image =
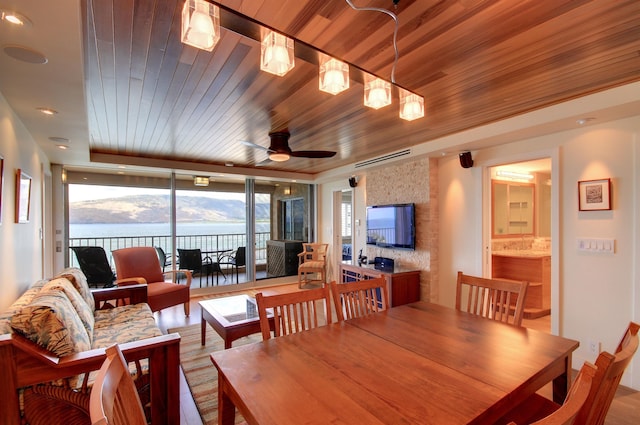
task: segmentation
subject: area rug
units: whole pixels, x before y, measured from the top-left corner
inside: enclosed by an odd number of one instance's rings
[[[224,341],[211,327],[207,327],[206,346],[201,346],[200,324],[170,329],[169,333],[177,332],[181,335],[180,350],[181,365],[194,400],[204,425],[217,424],[218,390],[217,371],[210,358],[212,352],[224,349]],[[232,342],[234,347],[263,340],[260,333],[248,337],[244,337]],[[244,421],[240,414],[236,414],[236,423]]]

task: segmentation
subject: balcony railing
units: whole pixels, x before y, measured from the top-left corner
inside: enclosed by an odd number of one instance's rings
[[[171,252],[171,235],[161,236],[123,236],[115,237],[109,236],[101,237],[69,238],[69,247],[82,246],[99,246],[104,249],[111,265],[114,264],[111,252],[122,248],[142,246],[161,247],[169,256]],[[246,246],[246,234],[218,234],[216,235],[185,235],[176,237],[177,247],[183,249],[200,249],[204,251],[234,250],[241,246]],[[255,233],[256,241],[256,264],[266,264],[266,241],[270,239],[270,232]],[[73,251],[69,250],[69,266],[78,267],[78,263]]]

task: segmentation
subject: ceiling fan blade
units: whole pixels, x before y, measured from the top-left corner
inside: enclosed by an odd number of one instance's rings
[[[273,163],[275,161],[273,161],[268,158],[264,160],[255,164],[256,167],[260,167],[269,165]]]
[[[333,151],[311,150],[308,151],[293,151],[289,154],[294,157],[318,158],[326,158],[333,157],[337,153]]]
[[[249,147],[251,147],[257,149],[263,150],[267,152],[272,152],[272,150],[268,148],[251,142],[242,140],[244,141],[239,141],[243,144]]]

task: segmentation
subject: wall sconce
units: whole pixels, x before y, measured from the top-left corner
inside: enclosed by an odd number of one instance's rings
[[[274,74],[278,76],[283,76],[295,66],[294,51],[294,44],[292,39],[263,27],[261,30],[262,34],[261,51],[261,70]]]
[[[374,109],[379,109],[391,104],[391,84],[388,82],[369,74],[364,73],[364,105]]]
[[[399,88],[400,106],[399,118],[409,121],[424,117],[424,98],[405,89]]]
[[[324,54],[319,53],[320,60],[319,73],[319,90],[325,92],[335,95],[349,88],[349,69],[348,64]]]
[[[203,50],[212,51],[220,38],[219,9],[218,7],[203,0],[186,0],[183,7],[182,14],[181,42]]]
[[[209,177],[205,176],[195,176],[194,179],[194,185],[197,186],[201,186],[205,187],[209,185],[210,179],[209,181]]]
[[[291,195],[291,187],[289,186],[290,187],[285,187],[283,191],[284,195]]]

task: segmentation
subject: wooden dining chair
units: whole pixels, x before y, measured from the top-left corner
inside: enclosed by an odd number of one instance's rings
[[[597,368],[589,395],[583,407],[578,413],[575,420],[575,424],[586,425],[602,425],[609,409],[624,372],[638,348],[639,342],[638,333],[640,326],[631,321],[624,335],[616,350],[614,355],[604,351],[598,355],[595,364]],[[534,393],[504,417],[508,419],[500,423],[505,423],[514,420],[518,423],[531,423],[559,409],[559,405],[539,394]]]
[[[467,275],[459,271],[457,277],[457,285],[455,307],[458,310],[467,312],[471,314],[521,327],[524,312],[524,303],[529,283],[525,281],[520,282],[498,279],[490,279]]]
[[[329,286],[320,288],[272,295],[256,294],[256,301],[260,320],[260,324],[263,340],[271,339],[271,330],[270,323],[267,313],[267,309],[273,309],[274,335],[276,337],[296,333],[315,328],[322,325],[331,323],[331,311]]]
[[[547,416],[537,421],[530,423],[530,425],[572,425],[577,423],[576,420],[579,413],[587,401],[597,371],[597,367],[585,361],[582,367],[568,393],[565,402],[556,410]],[[517,425],[513,420],[509,425]]]
[[[109,346],[106,350],[107,357],[97,375],[90,394],[89,408],[90,418],[92,425],[147,425],[147,420],[135,384],[123,355],[118,345]]]
[[[352,319],[385,310],[389,307],[387,286],[385,278],[377,278],[338,284],[334,281],[330,283],[330,286],[338,321]]]

